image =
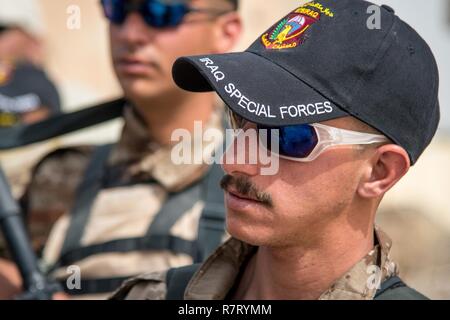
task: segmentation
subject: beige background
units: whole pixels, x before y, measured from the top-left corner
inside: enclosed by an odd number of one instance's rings
[[[382,226],[394,239],[394,256],[400,263],[403,278],[411,285],[433,298],[450,298],[450,169],[450,142],[448,136],[441,134],[409,174],[387,197],[380,210],[379,221]],[[54,80],[58,83],[63,94],[65,109],[70,110],[119,95],[120,91],[111,69],[108,54],[107,26],[102,17],[97,0],[40,0],[43,15],[47,31],[47,66]],[[413,0],[384,0],[409,18],[412,25],[420,30],[435,50],[440,66],[443,83],[441,91],[441,106],[447,115],[449,74],[449,20],[450,12],[447,0],[432,0],[434,6],[442,5],[445,10],[434,7],[432,24],[422,19],[416,19],[423,1]],[[292,9],[299,5],[302,1],[286,0],[242,0],[242,11],[245,22],[245,33],[241,42],[237,49],[242,49],[279,18]],[[119,121],[99,127],[44,144],[34,146],[30,156],[30,149],[16,151],[12,154],[2,156],[9,169],[23,172],[30,160],[36,158],[47,150],[58,145],[85,142],[96,142],[114,139],[117,135],[120,125]],[[77,5],[81,10],[81,30],[69,30],[66,26],[68,15],[66,11],[69,5]]]

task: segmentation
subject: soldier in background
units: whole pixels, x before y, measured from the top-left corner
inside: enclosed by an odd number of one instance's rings
[[[49,215],[60,216],[51,233],[43,251],[43,260],[49,269],[49,274],[61,280],[68,293],[79,298],[103,298],[119,286],[124,279],[148,270],[162,270],[169,267],[186,265],[203,259],[224,238],[223,211],[216,212],[210,196],[219,195],[219,203],[224,201],[217,183],[222,175],[220,168],[213,170],[206,164],[191,164],[175,165],[171,158],[173,144],[171,137],[174,130],[185,129],[192,133],[195,121],[202,121],[204,130],[211,128],[222,129],[222,108],[217,102],[214,94],[196,95],[179,89],[172,80],[171,67],[177,57],[188,54],[221,53],[232,50],[241,32],[241,21],[237,11],[237,0],[194,0],[190,1],[142,0],[129,0],[117,1],[103,0],[102,4],[105,15],[110,22],[111,55],[114,68],[127,100],[124,113],[125,124],[119,141],[111,146],[59,149],[45,157],[35,168],[33,177],[22,202],[32,220]],[[81,272],[81,288],[67,288],[65,280],[69,275],[67,266],[76,265]],[[192,143],[203,143],[194,137]]]

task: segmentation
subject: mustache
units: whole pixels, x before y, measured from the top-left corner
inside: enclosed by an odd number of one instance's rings
[[[249,178],[242,176],[235,177],[227,174],[221,180],[220,185],[223,190],[228,191],[232,187],[241,195],[257,201],[270,208],[274,207],[273,206],[273,201],[271,195],[267,193],[261,191],[251,182]]]

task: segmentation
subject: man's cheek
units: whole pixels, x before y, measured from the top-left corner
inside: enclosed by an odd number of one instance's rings
[[[270,189],[274,191],[263,190],[271,195],[273,201],[274,209],[283,211],[290,207],[300,205],[306,205],[309,197],[310,197],[309,192],[305,192],[300,186],[295,188],[289,185],[283,183],[279,186],[274,188],[273,184]]]

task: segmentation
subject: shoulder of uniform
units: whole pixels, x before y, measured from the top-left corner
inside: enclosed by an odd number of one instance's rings
[[[82,178],[94,149],[94,146],[76,146],[56,149],[45,156],[36,164],[31,173],[31,178],[23,199],[31,209],[37,209],[53,207],[59,207],[70,202]]]
[[[86,159],[90,157],[95,147],[86,145],[87,146],[75,146],[59,148],[52,151],[47,154],[38,162],[34,168],[34,174],[40,173],[44,167],[48,166],[57,162],[59,167],[66,166],[76,166],[76,160],[82,158]]]
[[[167,286],[166,281],[167,271],[162,272],[156,272],[140,275],[125,281],[119,289],[111,295],[110,300],[163,300],[166,298],[167,290]]]
[[[42,183],[46,184],[54,182],[52,178],[56,181],[60,181],[61,177],[81,176],[87,166],[88,161],[92,154],[95,147],[91,146],[75,146],[71,147],[59,148],[49,153],[40,160],[33,169],[31,183],[29,184],[38,184]]]

